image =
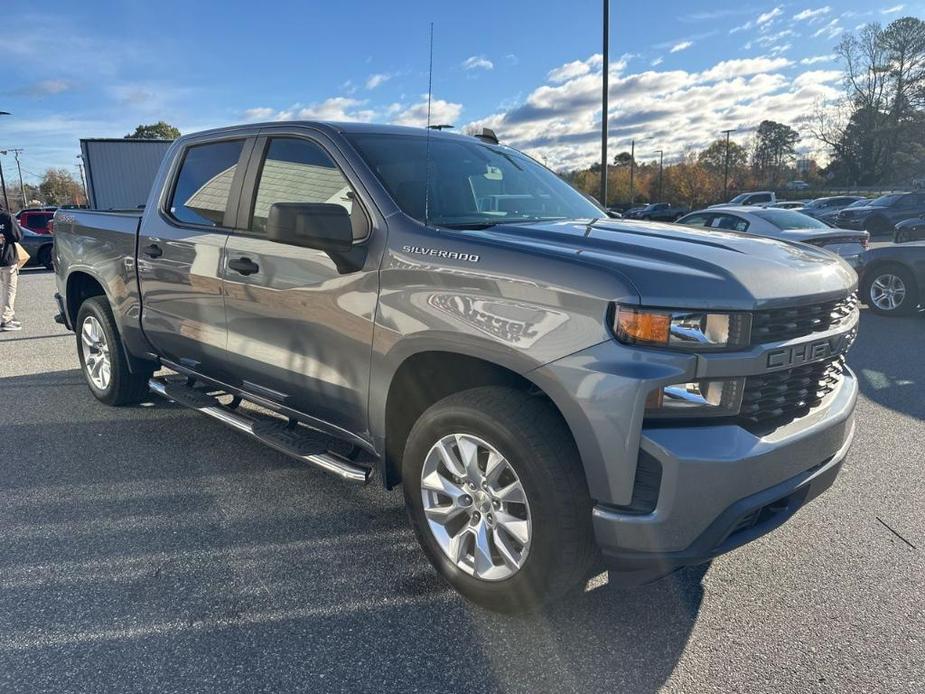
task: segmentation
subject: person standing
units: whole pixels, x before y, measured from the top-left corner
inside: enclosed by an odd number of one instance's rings
[[[18,255],[16,248],[16,243],[22,240],[22,233],[16,220],[0,204],[0,331],[15,331],[23,329],[21,323],[15,319],[15,312],[14,308],[19,274]]]

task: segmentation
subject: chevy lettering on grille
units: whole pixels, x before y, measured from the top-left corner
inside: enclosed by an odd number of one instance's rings
[[[856,335],[856,329],[841,334],[791,347],[776,349],[767,353],[767,369],[774,369],[785,367],[792,367],[833,357],[845,352],[852,344]]]

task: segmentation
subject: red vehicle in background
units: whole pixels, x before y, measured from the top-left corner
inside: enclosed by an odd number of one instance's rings
[[[43,207],[41,208],[27,208],[20,211],[16,216],[18,222],[20,226],[28,229],[38,234],[53,234],[53,218],[57,207]]]

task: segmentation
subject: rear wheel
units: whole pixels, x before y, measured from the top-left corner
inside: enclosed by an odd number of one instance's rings
[[[491,386],[464,391],[441,400],[423,413],[409,436],[403,458],[403,484],[408,511],[421,546],[438,572],[464,596],[487,608],[505,613],[534,609],[581,585],[589,574],[595,554],[591,521],[591,502],[575,445],[565,424],[549,402],[509,388]]]
[[[121,339],[110,307],[106,298],[97,296],[88,299],[80,306],[76,323],[77,347],[83,374],[94,396],[103,403],[114,406],[134,404],[144,399],[148,391],[147,384],[152,371],[130,371],[127,358],[121,346]]]
[[[919,301],[918,290],[914,277],[906,268],[896,265],[888,265],[875,268],[865,273],[862,290],[864,299],[872,311],[881,315],[906,315],[912,313],[916,308]]]

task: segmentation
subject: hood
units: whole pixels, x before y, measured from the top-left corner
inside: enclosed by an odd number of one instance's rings
[[[744,310],[813,302],[843,296],[857,284],[857,274],[843,261],[820,248],[736,232],[688,227],[654,222],[619,220],[576,220],[499,226],[473,233],[495,243],[522,245],[522,253],[564,256],[577,263],[607,268],[630,283],[644,305],[668,307]]]

